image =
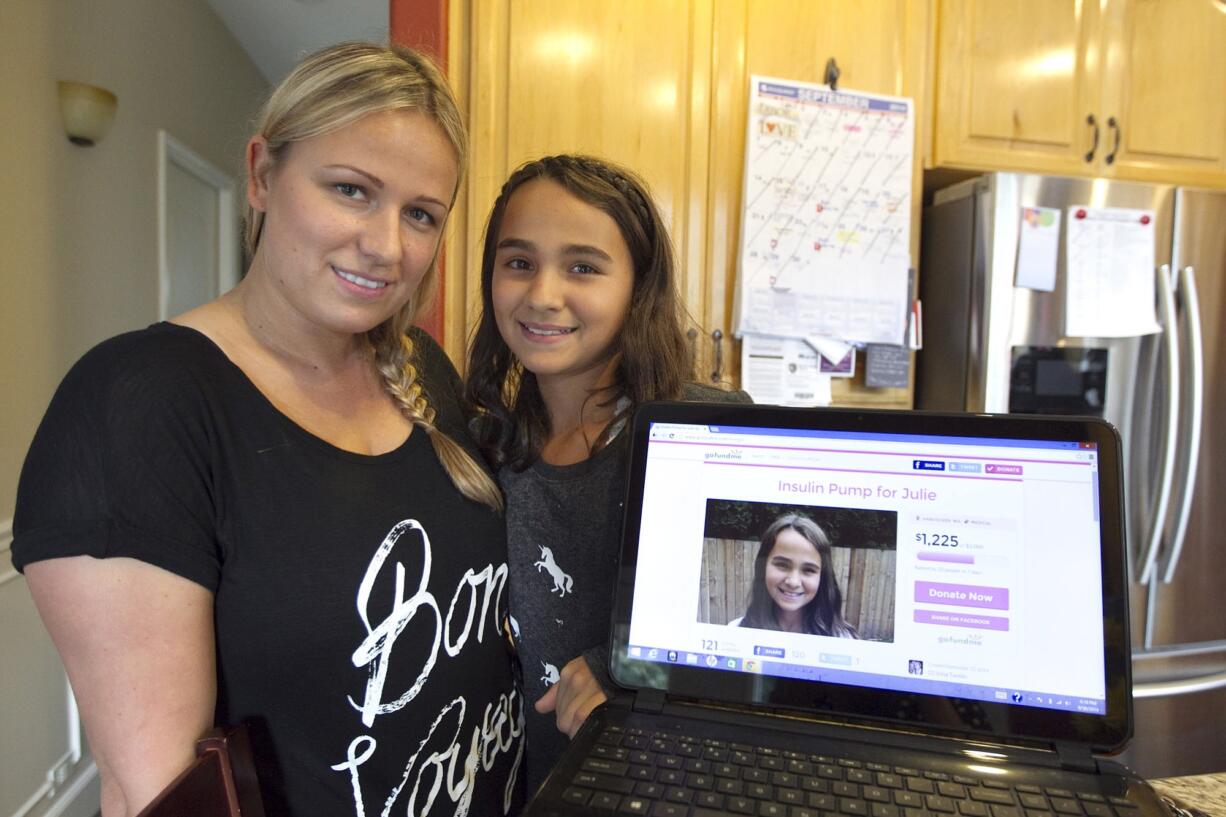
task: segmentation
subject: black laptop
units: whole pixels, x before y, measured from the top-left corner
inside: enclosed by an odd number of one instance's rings
[[[1120,446],[1113,427],[1093,419],[800,409],[758,406],[658,403],[641,406],[632,422],[629,483],[611,639],[611,673],[626,692],[594,712],[530,805],[528,815],[643,814],[657,816],[1049,817],[1136,817],[1168,813],[1149,786],[1106,756],[1121,749],[1131,735],[1130,663]]]

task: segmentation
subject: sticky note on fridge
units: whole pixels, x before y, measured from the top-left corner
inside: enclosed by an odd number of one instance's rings
[[[1057,271],[1061,216],[1060,209],[1041,207],[1022,207],[1019,230],[1018,249],[1015,283],[1017,287],[1051,292],[1055,287]]]
[[[1119,208],[1098,208],[1083,206],[1069,208],[1066,225],[1065,334],[1071,337],[1123,337],[1156,333],[1162,331],[1155,319],[1155,273],[1156,233],[1155,214],[1152,210]]]

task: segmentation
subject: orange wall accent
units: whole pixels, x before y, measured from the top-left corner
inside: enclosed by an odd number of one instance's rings
[[[446,71],[448,67],[448,0],[389,0],[389,26],[390,40],[416,49],[428,54]],[[439,280],[436,298],[429,312],[419,321],[419,325],[431,334],[441,345],[443,341],[444,317],[442,305],[445,285],[445,259],[440,248],[439,269]]]
[[[446,70],[447,66],[448,16],[448,0],[389,0],[390,14],[390,39],[394,42],[406,45],[426,52]]]

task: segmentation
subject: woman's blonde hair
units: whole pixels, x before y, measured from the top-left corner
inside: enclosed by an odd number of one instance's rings
[[[267,153],[275,169],[294,143],[335,131],[367,115],[396,110],[420,111],[437,124],[454,149],[457,166],[457,190],[467,159],[466,133],[455,100],[441,71],[426,57],[404,46],[354,42],[331,46],[306,57],[275,89],[258,116],[256,132],[267,141]],[[413,296],[394,316],[366,333],[376,355],[376,365],[387,390],[408,420],[426,432],[441,463],[463,496],[500,510],[503,506],[501,494],[488,473],[457,443],[434,426],[435,410],[430,406],[417,373],[412,341],[406,330],[432,302],[438,279],[437,251]],[[254,258],[259,243],[265,215],[247,204],[243,243],[248,258]]]

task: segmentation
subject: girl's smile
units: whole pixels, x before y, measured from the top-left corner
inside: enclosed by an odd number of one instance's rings
[[[548,343],[554,342],[575,331],[575,327],[567,327],[544,324],[518,322],[524,334],[531,342]]]
[[[576,197],[555,181],[541,178],[521,185],[511,196],[498,232],[492,278],[492,305],[498,329],[506,344],[527,370],[535,374],[542,388],[573,387],[584,394],[599,386],[617,358],[618,339],[630,305],[634,278],[633,260],[616,222],[606,213]]]

